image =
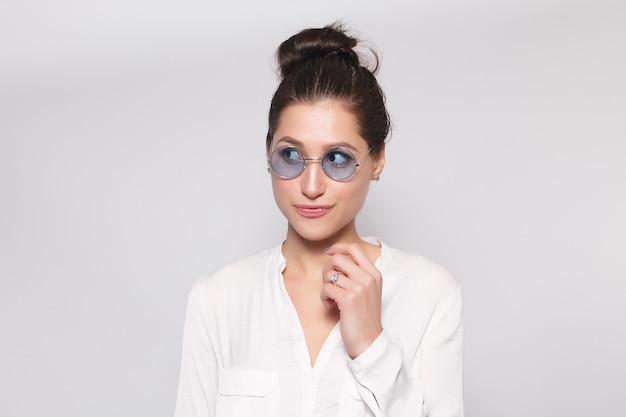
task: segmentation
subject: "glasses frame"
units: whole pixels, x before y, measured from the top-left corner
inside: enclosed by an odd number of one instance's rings
[[[340,150],[342,152],[346,153],[352,157],[354,161],[357,161],[353,153],[348,149],[344,147],[333,147],[326,151],[321,157],[315,158],[308,158],[303,155],[303,153],[293,146],[285,145],[273,150],[267,160],[269,166],[274,174],[279,178],[288,180],[297,178],[304,172],[309,162],[320,162],[322,169],[327,177],[335,181],[341,182],[346,181],[353,177],[356,172],[357,168],[361,166],[366,157],[371,153],[373,147],[371,146],[365,154],[355,165],[354,170],[348,177],[341,179],[333,178],[326,170],[322,162],[326,156],[334,151]],[[273,155],[278,151],[285,150],[283,149],[290,148],[296,151],[300,156],[303,162],[302,168],[298,174],[291,177],[282,176],[275,170],[271,162]]]

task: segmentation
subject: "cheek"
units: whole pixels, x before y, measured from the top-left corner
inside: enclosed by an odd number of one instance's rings
[[[293,194],[294,190],[293,189],[293,181],[288,181],[280,180],[273,176],[272,177],[272,189],[275,201],[279,206],[282,211],[282,202],[288,200],[288,197]]]
[[[281,185],[274,177],[272,174],[271,185],[272,183],[272,189],[274,196],[275,200],[278,200],[281,194],[282,194]]]
[[[337,187],[334,190],[334,194],[337,199],[344,202],[344,204],[352,206],[358,211],[363,204],[367,196],[369,188],[369,181],[365,182],[343,183],[337,183]]]

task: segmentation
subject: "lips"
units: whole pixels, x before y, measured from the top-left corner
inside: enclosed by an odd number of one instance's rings
[[[333,206],[325,205],[294,205],[295,210],[301,215],[305,217],[312,218],[320,217],[332,210]]]

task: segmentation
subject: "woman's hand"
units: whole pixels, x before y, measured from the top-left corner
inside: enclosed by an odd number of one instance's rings
[[[322,301],[326,307],[338,306],[340,314],[340,328],[343,341],[349,356],[354,359],[366,350],[382,332],[381,311],[382,276],[358,244],[343,244],[339,243],[330,247],[326,252],[330,256],[330,260],[323,270],[323,286],[321,294]],[[337,274],[335,284],[331,279],[335,273]]]

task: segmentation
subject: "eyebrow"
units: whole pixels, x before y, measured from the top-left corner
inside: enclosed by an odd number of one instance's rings
[[[303,143],[291,137],[285,136],[276,141],[276,143],[285,142],[300,148],[304,147]],[[356,153],[361,152],[356,147],[351,144],[347,142],[339,142],[333,143],[327,148],[330,149],[337,147],[342,147],[347,148],[352,150]]]

